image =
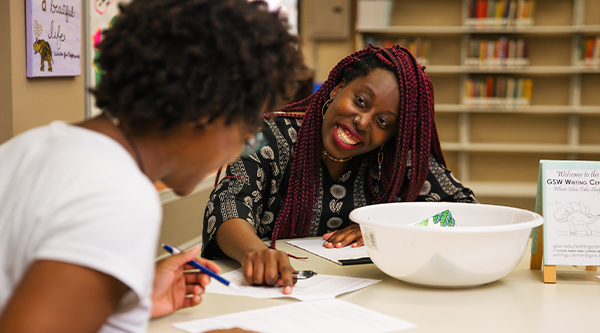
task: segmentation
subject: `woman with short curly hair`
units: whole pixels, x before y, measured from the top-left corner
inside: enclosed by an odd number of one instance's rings
[[[198,304],[209,280],[206,274],[185,271],[193,266],[185,265],[199,253],[199,247],[154,263],[162,212],[159,198],[153,182],[160,180],[180,195],[189,194],[208,173],[256,147],[254,138],[264,110],[272,108],[277,98],[290,94],[296,73],[304,68],[296,37],[290,35],[278,14],[266,11],[266,3],[241,0],[134,0],[131,4],[121,7],[122,11],[112,28],[103,34],[99,62],[104,73],[94,94],[102,115],[75,125],[59,121],[25,132],[0,146],[0,303],[0,332],[146,332],[148,318],[168,314],[178,309]],[[220,270],[217,265],[205,259],[197,259],[214,270]]]
[[[261,125],[259,114],[272,108],[278,97],[290,96],[294,91],[293,86],[300,60],[297,37],[290,35],[275,13],[268,13],[264,2],[241,3],[241,1],[189,1],[178,5],[177,0],[132,3],[119,17],[112,28],[104,32],[100,46],[100,56],[99,63],[104,73],[94,93],[98,107],[126,120],[128,128],[133,131],[149,126],[158,126],[162,129],[167,130],[183,122],[191,122],[205,119],[206,124],[223,117],[227,124],[239,120],[253,128]],[[256,10],[262,6],[264,10]]]
[[[433,88],[429,78],[407,49],[397,46],[382,48],[370,46],[343,59],[330,73],[328,78],[317,92],[304,100],[284,107],[275,119],[265,119],[262,131],[270,143],[257,153],[237,160],[227,167],[226,174],[210,196],[204,220],[203,237],[203,256],[209,258],[228,256],[242,263],[246,282],[253,284],[283,284],[285,294],[291,293],[292,273],[287,254],[274,249],[276,239],[313,236],[323,236],[325,247],[362,246],[363,242],[360,228],[347,217],[352,209],[371,204],[398,201],[438,201],[477,202],[471,191],[460,184],[446,167],[434,120]],[[262,240],[272,240],[270,249]]]

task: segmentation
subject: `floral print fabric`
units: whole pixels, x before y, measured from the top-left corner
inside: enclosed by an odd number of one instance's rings
[[[205,212],[203,227],[203,257],[217,259],[226,257],[219,248],[214,239],[214,234],[223,222],[235,218],[246,220],[254,229],[260,239],[270,240],[275,221],[284,198],[287,192],[294,146],[302,122],[300,118],[288,117],[277,117],[272,120],[264,120],[263,133],[269,144],[256,153],[246,158],[239,158],[225,168],[225,175],[211,194]],[[367,173],[368,161],[359,156],[352,159],[348,170],[337,179],[332,179],[324,163],[321,161],[316,202],[313,208],[313,216],[308,236],[318,236],[331,231],[342,229],[350,225],[349,214],[353,209],[373,203],[367,184],[366,176],[377,178],[376,171]],[[477,203],[473,193],[454,178],[451,172],[442,165],[432,156],[430,160],[430,171],[417,201],[447,201]]]

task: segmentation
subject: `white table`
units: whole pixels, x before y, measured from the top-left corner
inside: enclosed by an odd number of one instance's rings
[[[417,324],[417,328],[405,332],[600,332],[600,280],[595,277],[599,271],[586,271],[584,267],[557,266],[557,284],[543,284],[541,270],[529,270],[529,250],[525,254],[522,261],[509,275],[491,284],[469,289],[432,289],[413,286],[387,276],[372,264],[349,266],[340,266],[289,245],[281,240],[276,243],[278,248],[294,255],[308,256],[307,260],[290,259],[295,269],[310,269],[325,274],[381,279],[381,282],[361,290],[339,296],[338,298]],[[197,307],[181,310],[171,315],[152,320],[149,326],[149,333],[181,333],[181,331],[172,327],[172,323],[192,320],[236,312],[285,304],[298,301],[292,298],[260,299],[212,294],[204,294],[202,303]],[[232,261],[218,261],[224,272],[239,268],[239,263]]]

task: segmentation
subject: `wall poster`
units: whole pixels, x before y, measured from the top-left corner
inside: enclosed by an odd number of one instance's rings
[[[26,5],[27,77],[77,76],[81,75],[81,60],[82,56],[81,37],[82,14],[81,9],[81,0],[26,0]]]

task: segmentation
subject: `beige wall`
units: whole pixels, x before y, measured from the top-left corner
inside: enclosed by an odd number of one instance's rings
[[[10,43],[11,39],[10,18],[10,3],[7,1],[0,1],[0,45],[7,46],[9,47],[0,47],[0,142],[3,142],[12,137],[12,85],[11,80],[12,76],[11,65],[11,50]]]
[[[165,243],[180,246],[186,243],[186,247],[193,245],[187,242],[198,243],[201,241],[203,216],[208,199],[212,189],[211,188],[163,205],[163,222],[159,239],[157,251],[157,257],[165,253],[160,244]]]
[[[26,78],[26,50],[25,15],[25,0],[3,0],[0,5],[0,42],[2,46],[0,53],[0,142],[4,142],[13,136],[33,127],[49,123],[54,120],[64,120],[70,122],[81,121],[84,117],[84,77],[40,78],[30,79]]]

